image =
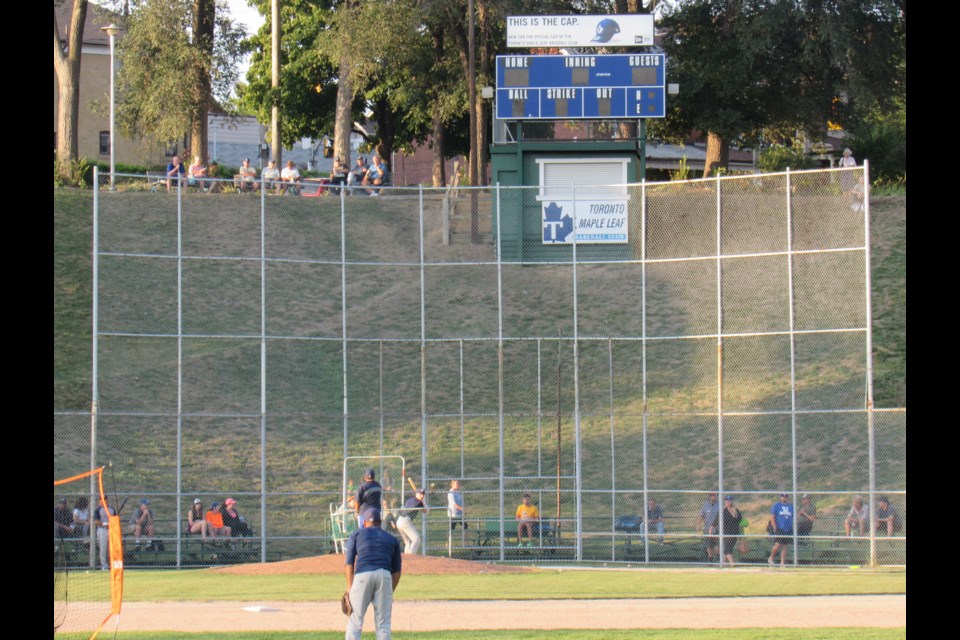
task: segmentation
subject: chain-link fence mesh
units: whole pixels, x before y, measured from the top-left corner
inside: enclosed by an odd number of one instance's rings
[[[733,497],[746,525],[735,547],[736,562],[766,564],[773,541],[765,529],[782,491],[796,512],[817,510],[812,528],[790,533],[789,564],[906,564],[905,411],[870,409],[869,247],[863,196],[864,169],[858,168],[628,186],[628,241],[616,244],[544,244],[543,201],[535,188],[383,188],[373,198],[362,188],[308,197],[237,192],[228,180],[210,192],[118,175],[114,192],[99,184],[95,202],[95,414],[55,414],[55,477],[64,477],[109,460],[108,487],[121,500],[149,497],[168,553],[128,561],[182,566],[315,555],[332,550],[330,511],[343,503],[345,457],[402,456],[407,468],[388,470],[394,486],[408,477],[427,490],[428,515],[419,521],[425,553],[477,559],[718,563],[701,510],[712,492]],[[206,505],[232,496],[255,535],[244,545],[202,543],[183,531],[186,514],[195,497]],[[525,492],[540,509],[535,546],[518,546],[516,510]],[[462,481],[467,527],[450,529],[446,491],[454,479]],[[864,529],[846,535],[854,495],[866,502]],[[894,525],[878,520],[881,495],[898,511]],[[350,469],[346,483],[361,484],[360,467]]]

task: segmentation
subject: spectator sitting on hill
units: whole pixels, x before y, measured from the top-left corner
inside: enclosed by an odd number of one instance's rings
[[[300,195],[300,191],[301,177],[298,170],[295,166],[293,161],[289,160],[286,166],[281,173],[281,179],[286,183],[284,187],[287,193],[294,195]]]
[[[191,186],[197,186],[201,191],[206,189],[207,182],[201,178],[208,177],[208,169],[202,163],[200,156],[195,156],[193,161],[188,170],[188,184]]]
[[[238,173],[240,177],[240,192],[253,192],[259,189],[260,185],[256,180],[256,170],[250,166],[250,159],[246,157],[243,161]]]
[[[174,178],[181,179],[185,178],[186,171],[184,166],[178,155],[174,155],[171,160],[166,169],[166,174],[167,178],[166,183],[168,193],[171,189],[172,182]]]
[[[279,195],[282,191],[282,184],[280,171],[276,168],[276,164],[274,160],[270,160],[267,167],[263,169],[261,176],[263,183],[263,188],[266,189],[273,187],[275,194]]]
[[[371,163],[362,181],[363,184],[369,186],[377,186],[382,185],[385,177],[385,168],[382,161],[378,155],[374,155]],[[368,193],[372,196],[377,196],[381,194],[378,190],[368,189]]]

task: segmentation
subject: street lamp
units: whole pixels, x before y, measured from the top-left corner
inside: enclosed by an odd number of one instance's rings
[[[110,121],[109,132],[110,138],[109,142],[110,146],[110,184],[109,188],[111,191],[115,190],[114,180],[115,168],[115,39],[121,28],[114,23],[100,29],[109,35],[110,55]]]

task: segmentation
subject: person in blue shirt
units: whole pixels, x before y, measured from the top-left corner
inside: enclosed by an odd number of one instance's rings
[[[780,550],[780,563],[781,567],[785,566],[786,549],[793,541],[794,515],[794,506],[789,500],[789,494],[781,492],[778,502],[771,506],[769,522],[775,536],[774,543],[767,563],[771,566],[775,564],[775,556]]]
[[[370,186],[378,186],[383,184],[386,170],[382,160],[378,155],[374,155],[371,163],[363,179],[362,184]],[[368,193],[372,196],[376,196],[380,195],[378,190],[368,189]]]
[[[171,160],[171,162],[167,165],[166,174],[167,178],[166,183],[167,191],[170,192],[173,178],[183,179],[185,176],[186,170],[178,155],[174,155]]]
[[[401,578],[402,562],[399,544],[395,537],[382,530],[380,509],[372,508],[364,511],[363,528],[354,531],[349,537],[345,550],[345,575],[353,611],[348,620],[345,636],[346,640],[360,640],[364,616],[369,605],[373,604],[377,640],[390,639],[393,594]]]

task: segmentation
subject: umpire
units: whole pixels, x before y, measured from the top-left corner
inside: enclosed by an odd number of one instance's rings
[[[345,556],[345,572],[352,610],[346,628],[345,640],[360,640],[364,616],[368,606],[373,603],[377,640],[391,640],[391,618],[393,594],[401,578],[401,552],[396,538],[381,529],[380,509],[372,508],[364,511],[363,528],[353,531],[347,542]]]

